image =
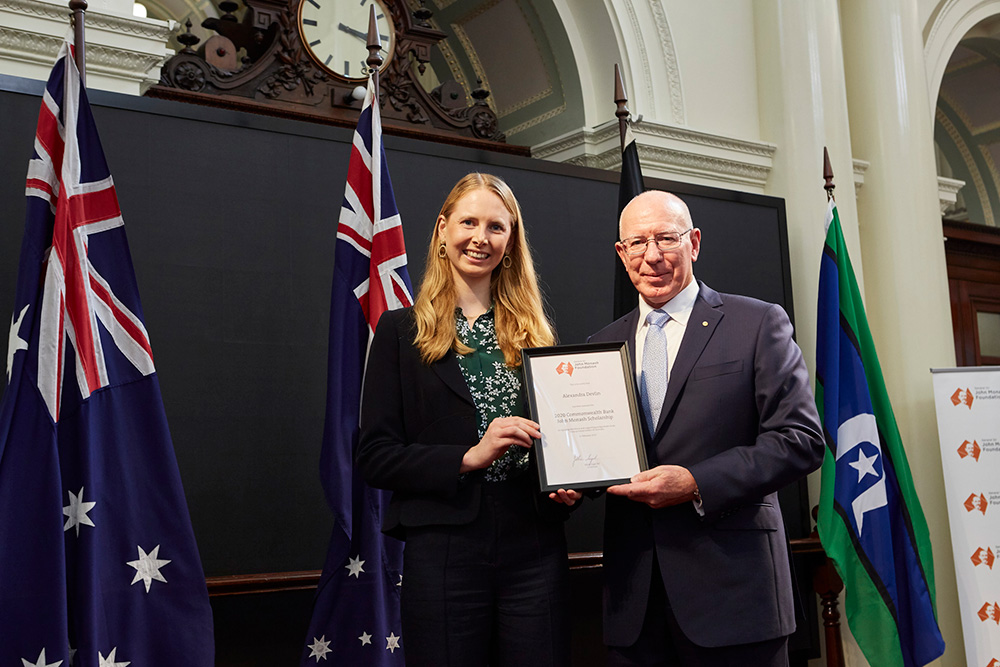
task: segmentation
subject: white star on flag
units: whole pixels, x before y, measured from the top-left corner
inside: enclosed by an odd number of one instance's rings
[[[167,581],[159,571],[162,567],[171,562],[171,560],[162,560],[157,558],[160,545],[156,545],[148,555],[141,547],[137,545],[139,559],[125,563],[136,569],[136,573],[131,583],[133,585],[139,581],[143,581],[147,593],[150,591],[151,583],[154,579],[167,584]]]
[[[836,460],[840,461],[842,457],[863,443],[869,443],[875,447],[877,456],[881,454],[881,446],[876,419],[872,413],[861,413],[847,420],[838,427]],[[859,536],[862,534],[865,513],[887,506],[887,495],[884,475],[872,485],[857,495],[851,503]],[[853,463],[848,462],[851,467],[858,467]]]
[[[362,646],[367,645],[371,645],[371,639],[372,635],[371,635],[365,631],[363,631],[362,635],[357,638],[361,641]]]
[[[395,636],[392,631],[387,638],[387,645],[386,649],[393,653],[395,649],[400,648],[399,643],[400,637]]]
[[[69,665],[70,667],[74,664],[75,656],[78,650],[71,647],[69,649]]]
[[[327,659],[326,655],[332,652],[329,646],[332,640],[329,641],[325,640],[325,634],[318,639],[314,637],[314,643],[306,646],[312,650],[308,658],[315,657],[317,664],[320,659]]]
[[[354,576],[359,579],[359,574],[365,570],[362,567],[365,561],[360,559],[360,553],[357,557],[349,559],[349,565],[344,567],[349,570],[349,576]]]
[[[99,651],[98,655],[99,659],[99,667],[126,667],[132,663],[130,661],[116,662],[116,655],[117,647],[112,649],[107,658]]]
[[[8,383],[11,379],[15,352],[28,349],[28,343],[18,335],[22,322],[30,304],[22,309],[16,320],[12,317],[12,322],[8,342],[7,365],[7,373]]]
[[[22,667],[58,667],[63,663],[62,659],[53,663],[47,663],[45,655],[46,651],[43,647],[36,662],[33,663],[22,657]]]
[[[96,502],[84,502],[84,487],[81,487],[79,494],[75,495],[70,491],[67,492],[69,497],[69,505],[63,508],[64,515],[68,517],[64,527],[64,532],[74,527],[76,528],[76,535],[79,536],[80,526],[85,525],[95,527],[95,525],[87,515],[88,512],[95,507]]]
[[[849,462],[848,465],[858,470],[858,480],[859,484],[868,474],[878,477],[878,473],[875,471],[873,463],[877,459],[878,455],[874,454],[870,457],[866,457],[863,451],[859,447],[859,459],[855,462]]]
[[[395,585],[398,587],[402,587],[403,577],[402,573],[401,575],[400,573],[398,583]]]

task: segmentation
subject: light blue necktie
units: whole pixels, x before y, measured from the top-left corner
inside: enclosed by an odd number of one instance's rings
[[[641,397],[650,433],[655,432],[666,393],[668,368],[667,363],[667,342],[663,326],[671,317],[661,310],[653,310],[647,316],[646,321],[648,325],[643,349],[641,386]]]

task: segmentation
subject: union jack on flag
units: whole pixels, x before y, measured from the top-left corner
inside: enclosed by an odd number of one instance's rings
[[[45,89],[26,187],[26,215],[7,356],[7,383],[0,409],[0,664],[38,667],[151,665],[208,667],[214,663],[213,626],[205,582],[167,425],[119,206],[86,95],[68,44],[64,44]]]
[[[335,260],[341,261],[350,251],[341,249],[340,241],[346,242],[368,260],[367,277],[352,290],[360,304],[372,334],[380,317],[385,311],[412,305],[411,287],[406,268],[406,257],[400,217],[395,202],[388,171],[385,167],[379,111],[372,103],[374,91],[370,80],[358,127],[354,136],[347,183],[337,232],[338,244]]]
[[[124,226],[112,178],[98,141],[81,160],[81,144],[75,132],[64,142],[66,128],[77,128],[79,118],[80,80],[77,75],[64,78],[66,98],[74,102],[61,108],[47,87],[44,94],[35,141],[35,153],[29,163],[25,195],[46,201],[54,217],[51,250],[47,257],[40,311],[38,387],[54,421],[58,421],[62,390],[64,345],[71,345],[75,353],[75,378],[82,398],[109,384],[109,371],[97,322],[101,323],[115,345],[132,365],[144,376],[154,372],[152,352],[143,323],[117,296],[88,255],[91,237]]]
[[[379,112],[371,79],[353,141],[346,190],[338,226],[331,303],[327,408],[320,474],[335,521],[323,574],[317,591],[312,618],[300,665],[313,665],[332,657],[333,664],[381,667],[404,664],[399,606],[402,565],[402,543],[379,532],[382,509],[390,494],[368,487],[353,467],[353,452],[357,443],[362,381],[369,341],[380,316],[386,311],[412,305],[412,300],[401,223],[385,161]]]

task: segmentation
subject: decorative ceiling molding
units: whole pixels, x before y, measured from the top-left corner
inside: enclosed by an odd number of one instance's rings
[[[745,140],[699,132],[680,127],[643,121],[632,125],[645,175],[697,182],[755,192],[763,192],[770,171],[776,146],[772,144]],[[609,121],[596,128],[577,131],[533,147],[532,155],[538,158],[611,170],[620,169],[621,156],[617,121]]]
[[[540,124],[565,112],[567,108],[565,102],[563,104],[542,114],[520,124],[506,130],[505,134],[510,136]]]
[[[488,76],[479,58],[478,54],[466,32],[463,25],[455,23],[451,26],[456,36],[463,48],[477,77],[481,83],[480,85],[484,87],[488,90],[491,90]],[[496,114],[497,110],[494,96],[490,95],[485,101]]]
[[[959,100],[949,91],[945,91],[945,82],[942,82],[942,88],[939,97],[959,119],[971,136],[976,137],[976,136],[992,132],[1000,128],[1000,119],[993,119],[988,123],[984,125],[977,125],[970,116],[965,102]],[[995,76],[982,79],[979,83],[983,86],[995,87],[997,80]],[[982,111],[978,109],[974,111]]]
[[[994,192],[1000,192],[1000,174],[998,174],[997,166],[993,158],[989,145],[979,144],[978,148],[981,156],[986,165],[986,170],[990,178],[989,188]]]
[[[98,44],[88,44],[87,53],[87,74],[102,74],[110,77],[142,82],[143,87],[155,84],[159,77],[158,67],[164,63],[167,56],[125,50]],[[0,26],[0,59],[17,60],[50,68],[63,42],[63,38],[49,35],[25,32]]]
[[[518,110],[545,99],[553,94],[553,88],[550,86],[538,93],[515,103],[510,106],[500,110],[497,113],[498,117],[503,118]],[[565,102],[561,108],[565,111]]]
[[[951,140],[960,154],[967,172],[972,176],[974,187],[986,221],[994,221],[989,195],[980,170],[976,164],[970,149],[961,134],[942,109],[938,108],[935,119]]]
[[[629,55],[637,54],[641,62],[641,70],[645,84],[646,98],[649,108],[644,112],[651,116],[656,115],[655,100],[648,50],[645,45],[640,24],[634,4],[632,0],[627,0],[624,4],[632,29],[632,37],[635,42],[636,49],[628,49]]]
[[[445,60],[452,78],[461,85],[467,96],[471,96],[472,87],[466,77],[464,71],[458,63],[457,57],[446,39],[438,43],[438,48]],[[431,24],[436,30],[438,27],[432,20]]]
[[[115,32],[126,33],[165,42],[171,35],[176,26],[175,22],[165,22],[136,19],[89,11],[85,14],[87,28],[104,29]],[[9,10],[16,14],[33,15],[57,21],[68,27],[70,12],[66,3],[53,3],[40,0],[0,0],[0,11]]]
[[[91,10],[86,13],[88,87],[138,95],[159,79],[159,68],[173,52],[165,46],[176,26],[175,22],[113,15]],[[0,0],[0,72],[45,80],[70,26],[68,7],[62,4],[38,0]]]
[[[667,71],[671,106],[672,122],[682,125],[686,124],[679,66],[677,59],[676,52],[665,11],[660,0],[652,0],[649,6],[653,14],[654,21],[663,49],[664,61]]]

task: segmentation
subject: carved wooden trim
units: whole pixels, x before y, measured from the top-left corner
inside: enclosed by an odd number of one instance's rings
[[[206,577],[209,593],[211,597],[303,590],[314,588],[318,585],[321,574],[320,570],[299,571]],[[599,551],[571,552],[568,557],[570,570],[575,571],[599,569],[603,563],[603,552]],[[792,554],[824,554],[818,540],[814,538],[791,540]]]
[[[298,571],[207,577],[206,581],[210,597],[219,597],[250,594],[259,594],[316,589],[322,574],[321,570]],[[602,566],[602,551],[578,552],[569,554],[570,571],[598,569]]]
[[[352,94],[360,84],[330,74],[312,59],[300,41],[296,13],[301,0],[244,0],[248,11],[241,24],[230,14],[207,20],[201,26],[217,32],[200,52],[193,49],[200,39],[188,31],[177,38],[187,46],[162,66],[160,82],[146,93],[151,96],[349,127],[355,126],[362,102]],[[379,97],[383,127],[391,133],[523,155],[530,154],[523,146],[508,151],[494,111],[486,101],[490,93],[480,86],[471,92],[471,101],[455,81],[447,81],[433,91],[425,91],[417,74],[428,64],[432,47],[446,36],[427,22],[428,9],[410,11],[403,0],[385,0],[397,32],[393,58],[379,76]],[[240,63],[228,59],[223,66],[219,58],[230,58],[242,48],[247,54]]]
[[[227,98],[169,88],[154,86],[147,91],[146,96],[156,98],[191,103],[237,111],[354,129],[357,124],[357,114],[329,115],[311,113],[293,105],[275,104],[264,106],[238,98]],[[383,117],[382,122],[383,134],[437,142],[470,148],[528,157],[530,156],[530,147],[499,143],[451,134],[431,128],[420,128],[410,125],[398,124]]]
[[[1000,248],[1000,228],[971,223],[957,222],[945,222],[943,226],[944,235],[949,241],[958,240]]]
[[[256,594],[316,589],[322,572],[318,570],[306,571],[286,572],[206,577],[209,597],[219,597],[248,594]]]

